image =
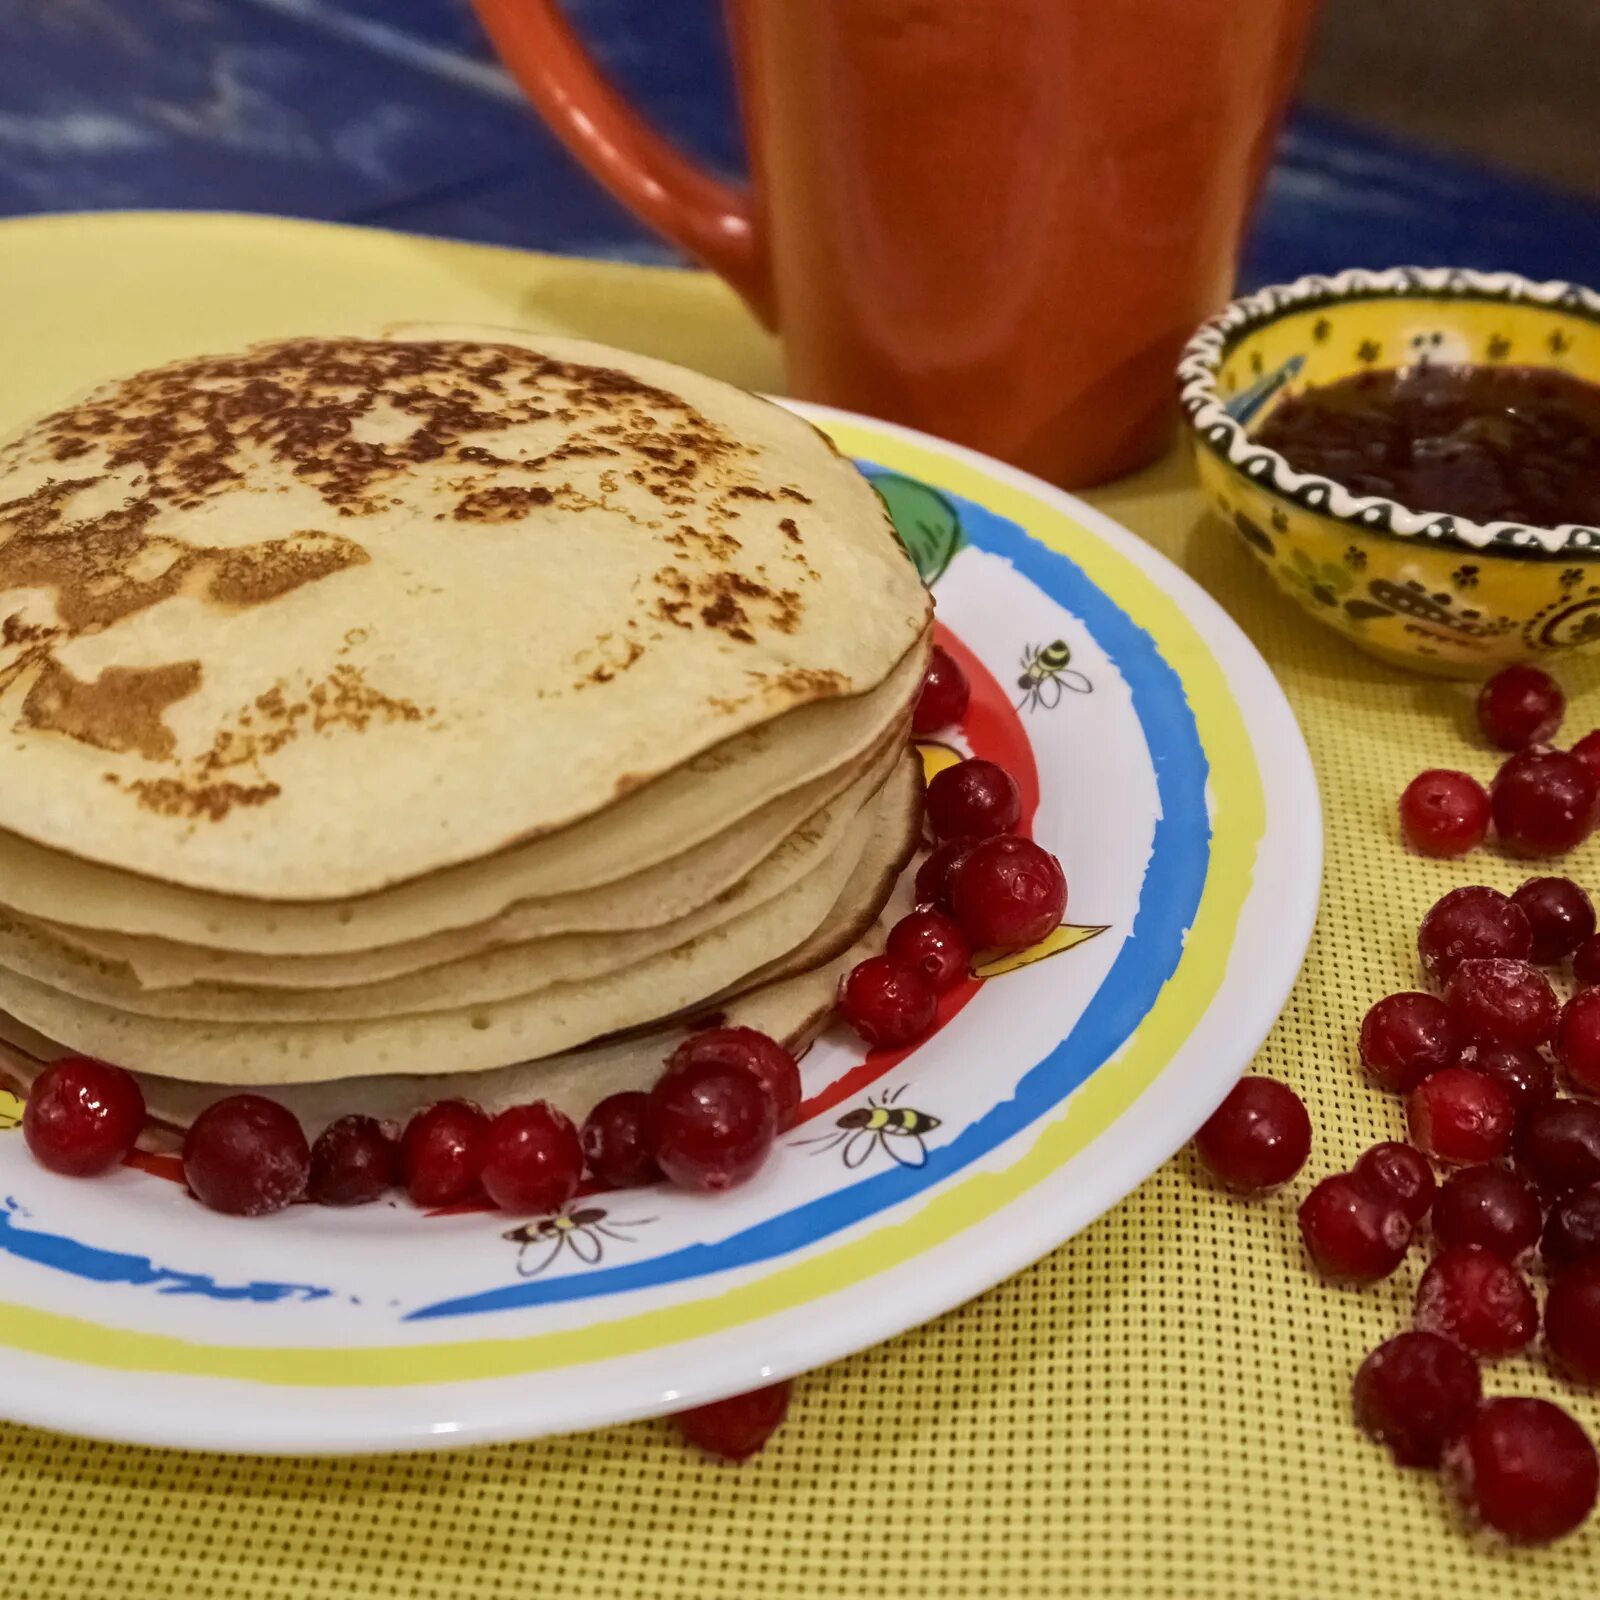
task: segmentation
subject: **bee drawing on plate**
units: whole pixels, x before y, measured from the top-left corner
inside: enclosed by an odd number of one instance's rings
[[[580,1205],[521,1225],[501,1235],[508,1241],[519,1245],[518,1272],[523,1278],[540,1275],[568,1250],[586,1265],[597,1265],[603,1257],[605,1239],[632,1243],[634,1235],[620,1230],[648,1225],[654,1218],[631,1220],[613,1219],[603,1207]]]
[[[849,1110],[837,1119],[834,1132],[795,1143],[815,1146],[814,1155],[841,1148],[844,1166],[852,1170],[863,1165],[876,1149],[881,1149],[898,1165],[918,1169],[927,1162],[925,1136],[940,1126],[940,1119],[924,1112],[895,1104],[907,1085],[901,1085],[879,1097],[869,1097],[866,1106]]]
[[[1017,703],[1017,710],[1052,710],[1059,704],[1063,688],[1085,694],[1093,692],[1093,685],[1082,672],[1070,666],[1071,650],[1064,640],[1058,639],[1047,644],[1025,646],[1021,659],[1022,672],[1017,681],[1024,694]]]

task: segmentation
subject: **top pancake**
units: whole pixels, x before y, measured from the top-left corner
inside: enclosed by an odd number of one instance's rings
[[[569,826],[716,745],[808,702],[868,695],[908,653],[926,627],[929,602],[872,489],[809,424],[750,395],[667,364],[572,340],[486,337],[300,340],[185,361],[109,384],[0,445],[0,713],[12,728],[0,785],[0,828],[49,848],[173,885],[248,899],[318,902],[368,894]]]

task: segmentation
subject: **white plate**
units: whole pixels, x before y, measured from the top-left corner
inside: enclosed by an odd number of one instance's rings
[[[803,1062],[808,1114],[749,1186],[714,1200],[657,1188],[584,1197],[560,1221],[479,1211],[425,1217],[403,1201],[349,1212],[305,1207],[249,1223],[206,1213],[169,1174],[130,1169],[91,1183],[55,1177],[32,1164],[18,1132],[0,1133],[1,1342],[8,1352],[3,1411],[18,1421],[143,1443],[251,1451],[366,1451],[515,1438],[597,1426],[684,1407],[822,1365],[954,1307],[1051,1250],[1117,1202],[1190,1136],[1250,1060],[1295,979],[1315,913],[1322,850],[1311,764],[1290,711],[1263,661],[1217,606],[1172,564],[1080,501],[972,453],[889,425],[802,406],[876,476],[936,593],[941,627],[975,677],[974,707],[954,744],[1004,761],[1022,779],[1036,836],[1062,858],[1070,882],[1067,929],[1023,966],[964,985],[946,1001],[939,1030],[914,1051],[868,1057],[839,1029],[823,1037]]]

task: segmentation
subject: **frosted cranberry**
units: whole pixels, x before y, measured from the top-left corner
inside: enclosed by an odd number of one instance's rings
[[[1482,1393],[1480,1368],[1473,1356],[1454,1341],[1432,1333],[1411,1330],[1388,1340],[1366,1356],[1354,1379],[1353,1396],[1356,1424],[1374,1441],[1387,1445],[1399,1466],[1438,1467],[1446,1445],[1464,1431],[1475,1415]]]
[[[590,1173],[599,1181],[617,1189],[650,1183],[662,1175],[656,1162],[650,1125],[650,1095],[642,1091],[624,1091],[601,1100],[590,1112],[581,1129],[580,1139]]]
[[[1513,1263],[1538,1243],[1543,1223],[1543,1214],[1533,1190],[1511,1171],[1491,1164],[1462,1168],[1447,1179],[1437,1195],[1433,1210],[1433,1232],[1442,1246],[1478,1245]]]
[[[1425,1156],[1412,1145],[1396,1141],[1387,1141],[1372,1146],[1359,1157],[1352,1169],[1352,1176],[1391,1197],[1413,1224],[1419,1223],[1428,1213],[1435,1200],[1436,1182],[1431,1165]]]
[[[378,1199],[400,1182],[399,1147],[375,1118],[351,1113],[326,1126],[311,1147],[308,1186],[308,1197],[315,1203],[333,1206],[345,1206],[369,1203]]]
[[[682,1189],[718,1193],[746,1182],[764,1164],[777,1131],[777,1116],[772,1096],[755,1075],[742,1066],[715,1060],[690,1063],[679,1071],[664,1075],[652,1091],[651,1121],[657,1161],[668,1179]]]
[[[1475,1245],[1459,1245],[1442,1249],[1424,1272],[1418,1286],[1415,1305],[1416,1327],[1452,1338],[1481,1357],[1494,1358],[1513,1354],[1529,1345],[1538,1329],[1538,1306],[1526,1279],[1515,1267],[1494,1252]]]
[[[481,1144],[480,1182],[487,1197],[500,1209],[520,1213],[545,1213],[557,1210],[575,1195],[583,1174],[583,1152],[576,1127],[568,1117],[544,1100],[507,1108],[491,1119]]]
[[[713,1061],[723,1064],[740,1066],[754,1074],[773,1098],[779,1132],[792,1126],[802,1098],[802,1083],[795,1058],[782,1044],[752,1027],[708,1029],[690,1035],[674,1051],[665,1068],[669,1074],[693,1063]]]
[[[788,1411],[792,1385],[785,1381],[777,1384],[678,1413],[675,1420],[684,1437],[692,1444],[712,1455],[731,1461],[742,1461],[758,1452],[782,1423]]]
[[[838,1007],[845,1020],[871,1048],[896,1048],[921,1038],[933,1024],[937,1009],[937,992],[922,972],[883,955],[866,959],[854,967],[841,982]]]
[[[913,733],[926,735],[960,722],[967,709],[970,693],[966,675],[950,653],[936,644],[932,649],[912,718]]]
[[[1301,1169],[1309,1153],[1312,1134],[1310,1119],[1300,1098],[1287,1086],[1270,1077],[1252,1076],[1241,1079],[1195,1136],[1196,1150],[1207,1169],[1228,1187],[1244,1192],[1256,1192],[1277,1187],[1290,1179]]]
[[[944,993],[967,973],[971,951],[965,936],[953,918],[936,909],[915,910],[899,920],[889,934],[886,952],[890,959],[921,971],[937,992]]]
[[[1491,1161],[1503,1153],[1511,1137],[1516,1116],[1507,1093],[1491,1078],[1463,1067],[1451,1067],[1431,1076],[1413,1090],[1407,1098],[1407,1123],[1412,1140],[1425,1153],[1450,1164],[1467,1164]]]
[[[479,1107],[459,1099],[438,1102],[413,1115],[401,1136],[402,1169],[408,1193],[417,1205],[431,1208],[459,1203],[479,1193],[483,1142],[489,1120]]]
[[[1314,1265],[1323,1276],[1340,1281],[1365,1284],[1388,1276],[1399,1266],[1412,1238],[1413,1226],[1406,1213],[1389,1194],[1350,1174],[1336,1174],[1321,1181],[1311,1190],[1299,1208],[1298,1217],[1303,1240]]]
[[[1580,844],[1590,831],[1600,787],[1584,760],[1561,751],[1529,750],[1508,758],[1491,784],[1491,804],[1496,832],[1502,844],[1514,854],[1526,856],[1562,855]]]
[[[1490,822],[1490,803],[1487,791],[1472,777],[1456,770],[1430,769],[1413,778],[1401,795],[1399,806],[1400,825],[1405,842],[1419,853],[1434,857],[1457,857],[1483,844]]]
[[[1528,917],[1533,937],[1531,959],[1540,965],[1555,965],[1564,960],[1596,932],[1596,913],[1589,895],[1569,878],[1556,876],[1530,878],[1516,890],[1511,899]]]
[[[1594,1505],[1600,1485],[1600,1460],[1582,1427],[1562,1408],[1540,1398],[1496,1397],[1485,1402],[1466,1432],[1446,1449],[1445,1465],[1449,1480],[1469,1513],[1510,1541],[1523,1544],[1546,1544],[1569,1534],[1581,1525]]]
[[[145,1104],[138,1082],[123,1069],[90,1057],[68,1056],[54,1062],[37,1077],[25,1103],[22,1124],[25,1141],[34,1159],[51,1171],[70,1176],[96,1176],[121,1162],[132,1150],[145,1121]]]
[[[1058,859],[1030,840],[1010,835],[980,841],[952,873],[952,904],[954,917],[975,948],[1021,949],[1040,941],[1060,924],[1067,902],[1067,884]]]
[[[1360,1027],[1359,1048],[1363,1064],[1376,1086],[1397,1093],[1405,1093],[1433,1072],[1455,1063],[1463,1042],[1461,1028],[1452,1011],[1437,997],[1416,991],[1389,995],[1376,1002],[1366,1014]]]
[[[1525,960],[1532,952],[1532,932],[1525,913],[1500,891],[1482,885],[1461,887],[1446,894],[1427,912],[1419,928],[1418,945],[1422,966],[1435,981],[1445,982],[1464,959],[1498,957]]]
[[[1544,1322],[1545,1341],[1551,1363],[1562,1376],[1575,1383],[1600,1388],[1600,1262],[1565,1267],[1554,1279],[1546,1299]]]
[[[1600,985],[1600,935],[1586,940],[1574,951],[1571,964],[1574,981],[1581,987],[1591,987]]]
[[[1595,777],[1597,784],[1600,784],[1600,729],[1596,729],[1585,735],[1572,745],[1571,753],[1586,762]]]
[[[1593,1184],[1562,1197],[1551,1209],[1541,1240],[1541,1254],[1548,1265],[1555,1268],[1586,1263],[1600,1264],[1600,1184]]]
[[[1480,690],[1476,707],[1479,726],[1493,745],[1505,751],[1520,751],[1533,744],[1548,742],[1558,730],[1565,710],[1565,695],[1550,676],[1537,667],[1521,664],[1507,667],[1489,679]]]
[[[995,763],[973,757],[940,770],[928,784],[925,802],[927,822],[934,836],[941,840],[960,838],[985,838],[1015,830],[1021,815],[1020,791],[1010,773]]]
[[[200,1113],[186,1134],[182,1154],[184,1175],[191,1192],[208,1208],[233,1215],[254,1216],[279,1211],[304,1195],[309,1177],[310,1150],[297,1118],[280,1104],[255,1094],[236,1094],[215,1102]]]
[[[1546,1201],[1553,1201],[1570,1192],[1600,1182],[1600,1104],[1558,1097],[1521,1118],[1512,1144],[1516,1167],[1530,1177]]]
[[[1444,998],[1469,1039],[1535,1049],[1554,1036],[1561,1006],[1547,978],[1529,963],[1502,958],[1473,958],[1460,963],[1447,982]]]
[[[918,906],[948,910],[951,902],[951,876],[972,849],[976,841],[962,839],[949,841],[937,846],[919,867],[914,880],[914,896]]]
[[[1600,988],[1580,990],[1561,1010],[1556,1046],[1557,1056],[1573,1085],[1590,1094],[1600,1095]]]
[[[1511,1101],[1516,1114],[1550,1099],[1555,1092],[1554,1069],[1547,1057],[1539,1051],[1498,1044],[1474,1042],[1464,1048],[1456,1064],[1480,1073],[1498,1083]]]

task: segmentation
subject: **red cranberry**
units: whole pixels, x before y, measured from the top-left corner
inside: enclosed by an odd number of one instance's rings
[[[721,1192],[748,1181],[764,1163],[777,1132],[777,1116],[772,1095],[755,1075],[744,1067],[718,1060],[696,1061],[663,1076],[651,1094],[651,1121],[657,1161],[668,1179],[680,1188],[704,1192]]]
[[[1543,1223],[1541,1207],[1531,1188],[1509,1170],[1491,1164],[1462,1168],[1447,1179],[1437,1195],[1433,1211],[1433,1225],[1436,1238],[1443,1246],[1478,1245],[1513,1263],[1538,1243]]]
[[[1431,1165],[1425,1156],[1412,1145],[1388,1140],[1372,1146],[1357,1160],[1352,1169],[1354,1177],[1392,1198],[1413,1224],[1419,1223],[1428,1213],[1435,1200],[1436,1182]]]
[[[1477,700],[1477,719],[1482,730],[1491,743],[1504,751],[1520,751],[1533,744],[1548,742],[1558,730],[1566,707],[1563,692],[1549,675],[1535,666],[1520,664],[1503,669],[1484,683]]]
[[[1408,1095],[1407,1118],[1411,1138],[1425,1153],[1450,1164],[1469,1164],[1494,1160],[1505,1151],[1516,1119],[1510,1098],[1494,1080],[1464,1067],[1451,1067],[1432,1075]]]
[[[432,1105],[413,1115],[401,1136],[401,1167],[410,1197],[417,1205],[432,1208],[458,1203],[479,1193],[483,1142],[489,1121],[479,1107],[461,1100],[446,1100]]]
[[[1501,892],[1482,885],[1461,887],[1444,895],[1425,915],[1418,932],[1419,955],[1424,968],[1436,982],[1446,982],[1461,961],[1471,958],[1504,957],[1510,959],[1526,959],[1532,952],[1532,930],[1525,913]]]
[[[950,653],[936,644],[932,649],[921,689],[913,713],[912,725],[914,735],[927,735],[960,722],[967,709],[970,693],[966,675]]]
[[[581,1129],[580,1139],[590,1172],[599,1181],[617,1189],[651,1183],[661,1175],[655,1159],[649,1120],[650,1095],[642,1091],[624,1091],[601,1100],[590,1112]]]
[[[675,1420],[685,1438],[692,1444],[712,1455],[731,1461],[742,1461],[758,1452],[782,1423],[788,1411],[792,1385],[786,1381],[678,1413]]]
[[[1538,1306],[1526,1279],[1513,1265],[1491,1251],[1475,1245],[1457,1245],[1442,1250],[1429,1265],[1419,1282],[1415,1305],[1416,1327],[1452,1338],[1480,1356],[1490,1358],[1510,1355],[1528,1346],[1538,1328]]]
[[[1540,1398],[1494,1397],[1483,1404],[1466,1432],[1446,1450],[1445,1466],[1450,1480],[1471,1515],[1509,1540],[1523,1544],[1546,1544],[1579,1528],[1592,1508],[1600,1485],[1600,1460],[1582,1427],[1562,1408]]]
[[[1456,770],[1430,769],[1414,777],[1403,792],[1399,804],[1400,825],[1405,842],[1418,853],[1434,857],[1457,857],[1484,843],[1490,820],[1489,793],[1472,777]]]
[[[1456,1064],[1483,1074],[1498,1083],[1510,1099],[1517,1116],[1529,1108],[1549,1100],[1556,1091],[1553,1066],[1542,1052],[1512,1046],[1474,1042],[1464,1048]]]
[[[1411,1241],[1413,1227],[1405,1211],[1387,1193],[1350,1174],[1336,1174],[1318,1182],[1301,1204],[1298,1215],[1302,1236],[1313,1263],[1325,1278],[1366,1284],[1388,1276],[1398,1267]]]
[[[1596,729],[1585,735],[1573,744],[1570,751],[1588,764],[1596,779],[1597,784],[1600,784],[1600,729]]]
[[[1592,987],[1600,985],[1600,935],[1586,940],[1574,951],[1572,958],[1572,971],[1575,982],[1581,987]]]
[[[899,920],[889,934],[886,953],[892,961],[920,970],[937,992],[944,993],[966,974],[971,954],[966,938],[953,918],[937,910],[915,910]]]
[[[1600,1184],[1592,1184],[1562,1197],[1552,1208],[1542,1236],[1541,1253],[1547,1264],[1553,1268],[1589,1263],[1600,1264]]]
[[[576,1194],[583,1172],[583,1153],[577,1130],[569,1118],[546,1101],[537,1101],[508,1108],[491,1119],[481,1144],[480,1182],[486,1195],[501,1210],[523,1213],[544,1213],[556,1211]]]
[[[1561,1011],[1557,1039],[1557,1056],[1573,1085],[1589,1094],[1600,1095],[1600,988],[1590,988],[1576,993]]]
[[[921,1038],[935,1022],[938,994],[922,972],[883,955],[860,961],[841,981],[838,1007],[845,1020],[871,1048],[896,1048]]]
[[[979,842],[951,876],[954,917],[975,948],[1022,949],[1043,939],[1060,924],[1067,902],[1067,884],[1058,860],[1032,841],[1010,835]]]
[[[1455,1063],[1463,1042],[1461,1028],[1452,1011],[1437,997],[1416,991],[1388,995],[1378,1001],[1367,1012],[1360,1027],[1359,1046],[1362,1063],[1377,1087],[1403,1094],[1432,1073]]]
[[[914,897],[918,906],[948,910],[951,903],[951,878],[955,870],[971,851],[976,841],[963,839],[948,841],[937,846],[919,867],[914,880]]]
[[[667,1062],[668,1075],[691,1064],[710,1061],[741,1067],[753,1073],[772,1096],[779,1132],[792,1126],[802,1098],[802,1083],[795,1058],[782,1044],[754,1028],[724,1027],[696,1032],[679,1044]]]
[[[377,1200],[400,1182],[399,1144],[389,1136],[376,1119],[355,1113],[340,1118],[323,1129],[312,1146],[310,1156],[308,1196],[315,1203],[333,1206],[359,1205]]]
[[[1556,1276],[1547,1296],[1544,1321],[1545,1341],[1552,1365],[1568,1380],[1584,1386],[1600,1387],[1600,1262],[1566,1267]]]
[[[1561,1006],[1547,978],[1529,963],[1502,958],[1476,958],[1461,962],[1446,984],[1444,997],[1469,1039],[1533,1049],[1547,1042],[1554,1035]]]
[[[1389,1339],[1366,1356],[1352,1386],[1357,1425],[1374,1441],[1387,1445],[1399,1466],[1438,1467],[1446,1444],[1461,1434],[1472,1421],[1481,1398],[1481,1375],[1477,1361],[1456,1342],[1432,1333],[1411,1330]]]
[[[1020,793],[1012,776],[995,762],[972,758],[954,764],[936,773],[927,786],[925,808],[928,825],[937,839],[982,838],[1014,831],[1021,817]]]
[[[192,1194],[210,1209],[238,1216],[255,1216],[277,1211],[296,1201],[306,1192],[311,1152],[296,1116],[278,1103],[255,1094],[236,1094],[215,1102],[200,1113],[186,1134],[182,1154],[184,1175]]]
[[[1531,1178],[1546,1201],[1553,1201],[1574,1190],[1600,1182],[1600,1104],[1558,1097],[1542,1106],[1536,1107],[1520,1120],[1512,1146],[1518,1168]]]
[[[1206,1168],[1226,1186],[1246,1193],[1272,1189],[1288,1181],[1301,1169],[1309,1153],[1312,1134],[1310,1119],[1302,1102],[1291,1088],[1268,1076],[1248,1076],[1240,1080],[1195,1136],[1196,1151]]]
[[[1600,788],[1584,760],[1561,751],[1529,750],[1508,758],[1491,784],[1491,803],[1496,831],[1502,844],[1514,854],[1529,856],[1559,855],[1570,851],[1586,837],[1590,829]]]
[[[54,1062],[36,1078],[25,1104],[22,1123],[25,1141],[35,1160],[53,1172],[74,1176],[96,1176],[121,1162],[132,1150],[145,1121],[145,1104],[138,1082],[123,1069],[90,1057],[68,1056]]]
[[[1596,931],[1596,913],[1589,895],[1569,878],[1556,876],[1530,878],[1512,896],[1513,902],[1522,908],[1529,921],[1533,936],[1532,959],[1540,965],[1556,965],[1568,957]]]

